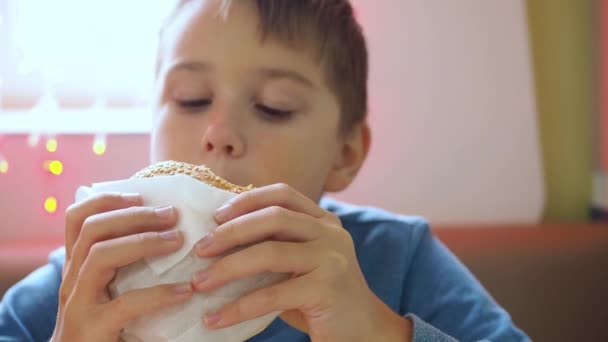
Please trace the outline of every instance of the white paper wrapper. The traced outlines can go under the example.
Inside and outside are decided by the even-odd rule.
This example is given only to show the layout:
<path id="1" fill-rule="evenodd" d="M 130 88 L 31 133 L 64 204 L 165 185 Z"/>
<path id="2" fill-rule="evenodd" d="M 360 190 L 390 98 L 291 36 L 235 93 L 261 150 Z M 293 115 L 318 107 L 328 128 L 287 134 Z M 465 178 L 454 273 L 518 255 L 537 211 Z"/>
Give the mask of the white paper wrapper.
<path id="1" fill-rule="evenodd" d="M 115 297 L 130 290 L 162 284 L 188 282 L 195 272 L 206 268 L 218 258 L 201 258 L 192 253 L 193 245 L 217 226 L 214 220 L 214 211 L 236 194 L 216 188 L 185 175 L 179 175 L 132 179 L 94 184 L 90 187 L 80 187 L 76 193 L 76 202 L 81 201 L 97 193 L 108 192 L 139 193 L 143 198 L 145 206 L 157 206 L 172 205 L 179 210 L 179 219 L 176 228 L 182 231 L 184 236 L 184 244 L 179 250 L 169 255 L 145 259 L 120 269 L 115 279 L 109 286 L 111 296 Z M 137 341 L 216 342 L 241 342 L 260 332 L 274 320 L 280 312 L 276 312 L 230 327 L 218 330 L 208 330 L 202 322 L 204 314 L 214 311 L 226 304 L 258 288 L 272 284 L 286 277 L 283 275 L 267 273 L 232 282 L 210 293 L 196 293 L 188 302 L 141 317 L 125 327 L 122 337 L 126 342 Z"/>

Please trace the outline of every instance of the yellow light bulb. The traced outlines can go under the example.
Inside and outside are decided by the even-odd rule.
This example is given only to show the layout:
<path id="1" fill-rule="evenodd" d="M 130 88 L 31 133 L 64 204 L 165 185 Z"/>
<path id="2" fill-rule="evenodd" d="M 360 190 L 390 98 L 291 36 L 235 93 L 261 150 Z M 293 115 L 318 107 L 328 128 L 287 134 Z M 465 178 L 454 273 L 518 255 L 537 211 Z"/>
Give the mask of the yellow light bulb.
<path id="1" fill-rule="evenodd" d="M 57 175 L 61 175 L 63 171 L 63 165 L 60 161 L 56 160 L 52 161 L 51 161 L 48 166 L 48 169 L 52 174 Z"/>
<path id="2" fill-rule="evenodd" d="M 106 149 L 106 145 L 104 140 L 98 139 L 100 140 L 95 140 L 93 147 L 93 149 L 94 153 L 98 155 L 102 155 L 105 153 Z"/>
<path id="3" fill-rule="evenodd" d="M 55 213 L 57 209 L 57 201 L 55 197 L 49 197 L 45 200 L 44 204 L 44 207 L 47 212 L 53 214 L 51 213 Z"/>
<path id="4" fill-rule="evenodd" d="M 56 152 L 58 147 L 58 143 L 56 139 L 49 139 L 48 141 L 47 139 L 46 147 L 47 151 L 52 153 Z"/>
<path id="5" fill-rule="evenodd" d="M 8 172 L 9 166 L 8 161 L 6 160 L 0 160 L 0 173 L 2 174 L 6 174 Z"/>

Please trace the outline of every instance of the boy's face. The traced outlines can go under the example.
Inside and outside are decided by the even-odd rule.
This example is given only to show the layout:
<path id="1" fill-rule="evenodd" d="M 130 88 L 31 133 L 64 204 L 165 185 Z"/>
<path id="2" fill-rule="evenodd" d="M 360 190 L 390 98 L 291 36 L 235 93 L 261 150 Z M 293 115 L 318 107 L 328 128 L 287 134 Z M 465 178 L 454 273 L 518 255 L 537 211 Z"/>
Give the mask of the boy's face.
<path id="1" fill-rule="evenodd" d="M 219 1 L 195 1 L 185 5 L 164 33 L 160 57 L 162 61 L 157 78 L 155 125 L 152 136 L 151 156 L 152 162 L 171 159 L 196 164 L 204 164 L 220 176 L 234 183 L 244 185 L 252 184 L 257 187 L 280 182 L 288 184 L 314 200 L 318 200 L 324 190 L 337 190 L 351 181 L 337 180 L 330 174 L 344 165 L 344 139 L 339 136 L 339 106 L 337 100 L 326 84 L 321 66 L 316 60 L 312 51 L 289 48 L 269 38 L 262 44 L 259 38 L 257 16 L 254 8 L 245 1 L 234 1 L 226 18 L 219 14 Z"/>

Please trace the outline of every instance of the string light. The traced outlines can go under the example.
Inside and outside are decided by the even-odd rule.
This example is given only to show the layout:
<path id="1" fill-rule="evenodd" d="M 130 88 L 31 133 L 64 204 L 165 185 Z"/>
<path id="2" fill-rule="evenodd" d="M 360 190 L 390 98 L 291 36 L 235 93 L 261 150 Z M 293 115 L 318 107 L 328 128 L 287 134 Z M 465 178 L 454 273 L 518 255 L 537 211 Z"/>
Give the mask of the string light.
<path id="1" fill-rule="evenodd" d="M 95 136 L 95 140 L 93 146 L 93 152 L 97 155 L 102 155 L 105 153 L 106 149 L 106 141 L 105 136 L 101 135 Z"/>
<path id="2" fill-rule="evenodd" d="M 46 144 L 46 148 L 48 152 L 53 153 L 57 151 L 58 145 L 57 139 L 53 138 L 51 138 L 47 140 Z"/>
<path id="3" fill-rule="evenodd" d="M 4 174 L 8 173 L 9 168 L 9 164 L 7 160 L 0 157 L 0 174 Z"/>
<path id="4" fill-rule="evenodd" d="M 0 174 L 4 174 L 8 173 L 9 167 L 8 159 L 1 153 L 0 154 Z"/>
<path id="5" fill-rule="evenodd" d="M 49 166 L 49 170 L 52 174 L 57 175 L 61 175 L 63 171 L 63 165 L 60 161 L 56 160 L 55 160 L 51 162 Z"/>
<path id="6" fill-rule="evenodd" d="M 57 160 L 48 160 L 44 162 L 44 169 L 54 175 L 61 175 L 63 171 L 63 165 L 61 161 Z"/>
<path id="7" fill-rule="evenodd" d="M 56 212 L 57 208 L 57 199 L 54 197 L 48 197 L 44 202 L 44 208 L 48 213 L 52 214 Z"/>

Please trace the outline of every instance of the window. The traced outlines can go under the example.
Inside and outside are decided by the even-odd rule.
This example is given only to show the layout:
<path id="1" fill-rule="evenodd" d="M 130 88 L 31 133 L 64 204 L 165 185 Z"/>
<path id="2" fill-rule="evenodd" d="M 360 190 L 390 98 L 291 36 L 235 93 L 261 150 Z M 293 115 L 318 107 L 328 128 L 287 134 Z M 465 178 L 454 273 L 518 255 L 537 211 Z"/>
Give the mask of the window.
<path id="1" fill-rule="evenodd" d="M 47 132 L 56 134 L 69 133 L 141 133 L 149 131 L 150 119 L 146 105 L 152 86 L 157 34 L 160 22 L 170 9 L 172 1 L 117 0 L 89 1 L 67 0 L 42 1 L 34 0 L 9 0 L 0 2 L 0 133 L 20 133 Z"/>

